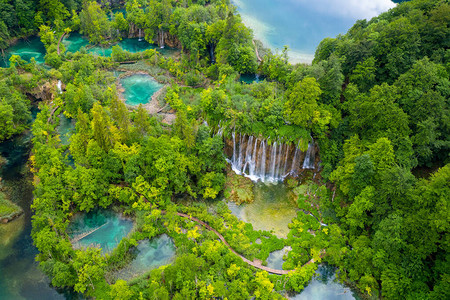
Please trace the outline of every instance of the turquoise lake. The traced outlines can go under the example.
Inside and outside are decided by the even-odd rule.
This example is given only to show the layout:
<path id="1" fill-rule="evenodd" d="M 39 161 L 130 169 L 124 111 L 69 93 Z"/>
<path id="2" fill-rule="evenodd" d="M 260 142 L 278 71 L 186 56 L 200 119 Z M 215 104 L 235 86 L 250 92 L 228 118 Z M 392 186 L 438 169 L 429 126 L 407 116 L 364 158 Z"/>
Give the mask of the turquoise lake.
<path id="1" fill-rule="evenodd" d="M 124 90 L 123 94 L 127 103 L 125 104 L 134 106 L 136 105 L 148 103 L 150 100 L 152 95 L 160 89 L 162 88 L 162 85 L 156 81 L 150 76 L 145 74 L 135 74 L 133 75 L 124 77 L 120 79 L 120 83 Z"/>
<path id="2" fill-rule="evenodd" d="M 69 37 L 64 37 L 63 42 L 67 52 L 71 52 L 73 53 L 80 50 L 83 47 L 87 47 L 89 53 L 96 55 L 103 56 L 111 56 L 112 52 L 112 46 L 108 47 L 102 47 L 98 46 L 88 47 L 89 41 L 87 38 L 76 32 L 69 34 Z M 150 49 L 156 49 L 160 52 L 165 55 L 171 55 L 178 51 L 178 50 L 167 47 L 160 49 L 157 45 L 149 43 L 143 39 L 135 38 L 126 38 L 117 43 L 122 49 L 127 51 L 133 53 L 141 52 Z"/>
<path id="3" fill-rule="evenodd" d="M 9 58 L 13 55 L 19 55 L 23 59 L 28 62 L 33 58 L 35 59 L 37 63 L 44 63 L 44 58 L 46 50 L 44 46 L 39 37 L 35 36 L 27 39 L 20 39 L 16 44 L 5 50 L 4 56 L 0 56 L 0 67 L 9 67 Z"/>
<path id="4" fill-rule="evenodd" d="M 245 24 L 254 30 L 255 38 L 262 41 L 265 47 L 281 51 L 286 44 L 289 48 L 290 61 L 294 63 L 301 62 L 310 63 L 314 56 L 315 50 L 322 39 L 346 33 L 358 19 L 369 19 L 395 6 L 391 0 L 318 0 L 314 1 L 302 0 L 232 0 L 233 4 L 237 6 Z"/>
<path id="5" fill-rule="evenodd" d="M 96 210 L 88 213 L 85 213 L 75 216 L 68 228 L 69 235 L 73 241 L 74 237 L 78 240 L 73 243 L 75 248 L 97 247 L 101 248 L 103 253 L 111 252 L 131 230 L 133 226 L 133 222 L 129 219 L 123 218 L 119 214 L 106 210 Z M 80 239 L 76 238 L 79 236 L 89 232 L 92 232 L 90 234 Z"/>

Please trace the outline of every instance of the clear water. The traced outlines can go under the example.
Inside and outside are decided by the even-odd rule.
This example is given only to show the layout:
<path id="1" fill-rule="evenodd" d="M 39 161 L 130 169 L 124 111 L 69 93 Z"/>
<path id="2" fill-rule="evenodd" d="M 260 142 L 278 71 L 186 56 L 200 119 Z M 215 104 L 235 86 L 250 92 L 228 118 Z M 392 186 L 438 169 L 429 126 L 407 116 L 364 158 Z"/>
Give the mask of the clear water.
<path id="1" fill-rule="evenodd" d="M 259 82 L 265 79 L 264 78 L 264 77 L 257 74 L 244 74 L 240 75 L 240 81 L 244 83 L 250 84 L 254 82 L 258 83 Z"/>
<path id="2" fill-rule="evenodd" d="M 271 252 L 267 260 L 267 266 L 274 269 L 282 270 L 283 264 L 284 263 L 283 256 L 288 254 L 288 253 L 291 249 L 291 247 L 287 246 L 283 248 L 283 249 Z"/>
<path id="3" fill-rule="evenodd" d="M 151 76 L 144 74 L 136 74 L 134 75 L 128 76 L 120 79 L 120 82 L 124 90 L 123 94 L 127 105 L 136 105 L 148 103 L 151 99 L 151 96 L 160 89 L 162 88 L 162 85 L 154 80 Z"/>
<path id="4" fill-rule="evenodd" d="M 9 60 L 12 55 L 19 55 L 23 59 L 28 62 L 34 57 L 37 63 L 44 63 L 44 57 L 46 52 L 45 48 L 43 44 L 40 40 L 40 38 L 35 36 L 28 39 L 27 40 L 23 39 L 19 40 L 16 44 L 9 48 L 4 51 L 4 56 L 0 55 L 0 67 L 9 67 Z"/>
<path id="5" fill-rule="evenodd" d="M 131 230 L 133 226 L 133 222 L 129 219 L 123 218 L 118 214 L 111 211 L 103 210 L 96 210 L 88 213 L 78 214 L 72 221 L 68 228 L 69 236 L 73 238 L 78 235 L 82 234 L 99 227 L 99 229 L 74 243 L 74 248 L 85 248 L 91 246 L 101 248 L 103 253 L 111 252 L 119 243 L 123 237 L 125 237 Z"/>
<path id="6" fill-rule="evenodd" d="M 148 42 L 142 39 L 140 40 L 137 38 L 127 38 L 117 43 L 122 49 L 134 53 L 141 52 L 150 49 L 156 49 L 160 52 L 165 55 L 171 55 L 178 51 L 177 50 L 167 47 L 160 49 L 157 45 L 148 43 Z M 64 38 L 62 42 L 66 48 L 66 51 L 74 53 L 79 50 L 83 47 L 87 47 L 89 44 L 89 40 L 77 32 L 75 32 Z M 101 56 L 105 56 L 109 57 L 112 53 L 112 46 L 108 47 L 103 47 L 96 45 L 88 49 L 88 53 Z"/>
<path id="7" fill-rule="evenodd" d="M 119 279 L 129 280 L 143 274 L 148 271 L 170 263 L 174 260 L 176 248 L 171 238 L 168 235 L 164 234 L 151 240 L 141 240 L 136 248 L 136 256 L 128 266 L 118 272 L 115 277 Z"/>
<path id="8" fill-rule="evenodd" d="M 254 202 L 247 204 L 242 204 L 238 206 L 232 202 L 228 202 L 227 205 L 235 216 L 244 221 L 252 224 L 255 230 L 260 230 L 273 231 L 274 234 L 281 238 L 285 238 L 289 232 L 288 225 L 297 214 L 297 208 L 296 204 L 288 199 L 288 189 L 282 184 L 266 184 L 259 182 L 254 185 L 253 191 L 255 197 Z"/>
<path id="9" fill-rule="evenodd" d="M 82 35 L 77 32 L 73 32 L 75 33 L 70 33 L 70 35 L 69 36 L 65 36 L 61 43 L 63 43 L 65 47 L 67 52 L 70 52 L 74 53 L 78 51 L 83 47 L 85 47 L 90 44 L 89 43 L 88 39 L 84 38 Z"/>
<path id="10" fill-rule="evenodd" d="M 320 265 L 316 271 L 317 277 L 313 278 L 312 280 L 301 293 L 291 297 L 288 297 L 292 300 L 315 300 L 319 299 L 324 300 L 347 300 L 360 299 L 357 294 L 348 287 L 340 283 L 336 279 L 335 268 L 327 265 Z"/>
<path id="11" fill-rule="evenodd" d="M 57 130 L 60 136 L 61 144 L 64 145 L 68 145 L 69 143 L 69 139 L 74 130 L 75 126 L 74 120 L 66 118 L 62 113 L 59 117 L 60 118 L 60 122 L 58 126 L 57 125 Z"/>
<path id="12" fill-rule="evenodd" d="M 358 19 L 371 18 L 395 6 L 391 0 L 320 0 L 316 1 L 304 0 L 231 0 L 237 6 L 245 24 L 253 29 L 256 38 L 262 41 L 265 46 L 273 50 L 277 49 L 282 50 L 285 44 L 290 48 L 290 62 L 312 62 L 315 50 L 322 39 L 346 33 Z"/>

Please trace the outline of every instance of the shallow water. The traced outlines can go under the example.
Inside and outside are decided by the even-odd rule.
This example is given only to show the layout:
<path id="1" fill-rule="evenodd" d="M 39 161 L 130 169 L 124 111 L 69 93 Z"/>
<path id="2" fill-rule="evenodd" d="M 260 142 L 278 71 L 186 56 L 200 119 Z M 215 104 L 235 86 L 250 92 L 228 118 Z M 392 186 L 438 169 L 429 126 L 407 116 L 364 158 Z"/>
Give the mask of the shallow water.
<path id="1" fill-rule="evenodd" d="M 253 29 L 256 38 L 262 41 L 265 47 L 269 47 L 274 51 L 278 48 L 280 53 L 285 44 L 289 47 L 290 61 L 295 63 L 300 62 L 310 63 L 314 56 L 315 50 L 322 39 L 346 33 L 358 19 L 371 18 L 395 6 L 390 0 L 362 0 L 358 1 L 338 0 L 321 0 L 317 1 L 299 0 L 232 0 L 246 25 Z"/>
<path id="2" fill-rule="evenodd" d="M 136 249 L 136 257 L 128 266 L 118 272 L 115 277 L 119 279 L 129 280 L 143 274 L 148 271 L 170 263 L 175 259 L 175 246 L 171 238 L 168 235 L 164 234 L 149 240 L 140 241 Z"/>
<path id="3" fill-rule="evenodd" d="M 39 37 L 36 36 L 26 39 L 19 40 L 16 44 L 9 48 L 5 50 L 5 56 L 0 56 L 0 67 L 9 67 L 9 58 L 13 55 L 19 55 L 20 57 L 28 62 L 34 57 L 37 63 L 44 63 L 44 58 L 46 51 L 44 46 Z"/>
<path id="4" fill-rule="evenodd" d="M 282 270 L 283 262 L 284 264 L 283 256 L 288 254 L 289 251 L 293 249 L 289 246 L 287 246 L 283 248 L 283 249 L 271 252 L 267 260 L 267 266 L 274 269 Z"/>
<path id="5" fill-rule="evenodd" d="M 327 265 L 319 265 L 319 266 L 316 272 L 318 276 L 312 279 L 311 281 L 301 293 L 291 297 L 288 297 L 292 300 L 315 300 L 319 299 L 324 300 L 347 300 L 360 299 L 354 291 L 344 285 L 340 283 L 336 280 L 335 268 Z"/>
<path id="6" fill-rule="evenodd" d="M 57 130 L 60 136 L 61 144 L 64 145 L 68 145 L 69 143 L 69 139 L 72 134 L 74 130 L 75 126 L 73 119 L 69 119 L 62 114 L 58 117 L 60 118 L 60 122 L 58 126 L 57 125 Z"/>
<path id="7" fill-rule="evenodd" d="M 136 105 L 148 103 L 151 99 L 152 95 L 162 88 L 162 85 L 156 81 L 150 76 L 145 74 L 136 74 L 119 79 L 120 82 L 125 91 L 123 94 L 127 105 Z"/>
<path id="8" fill-rule="evenodd" d="M 106 210 L 95 210 L 88 213 L 84 213 L 76 215 L 70 224 L 68 228 L 69 235 L 72 239 L 81 234 L 88 232 L 97 228 L 95 231 L 74 243 L 74 248 L 85 248 L 91 246 L 101 248 L 103 253 L 111 252 L 120 242 L 122 238 L 126 236 L 131 230 L 133 226 L 132 220 L 121 217 L 120 215 L 114 212 Z"/>
<path id="9" fill-rule="evenodd" d="M 281 238 L 285 238 L 289 232 L 288 225 L 297 214 L 297 207 L 295 203 L 291 202 L 288 198 L 288 188 L 282 184 L 266 184 L 259 182 L 254 185 L 253 191 L 255 196 L 254 202 L 247 204 L 242 204 L 238 206 L 234 203 L 230 202 L 226 203 L 235 216 L 244 221 L 252 224 L 255 230 L 260 230 L 273 231 L 274 234 Z"/>

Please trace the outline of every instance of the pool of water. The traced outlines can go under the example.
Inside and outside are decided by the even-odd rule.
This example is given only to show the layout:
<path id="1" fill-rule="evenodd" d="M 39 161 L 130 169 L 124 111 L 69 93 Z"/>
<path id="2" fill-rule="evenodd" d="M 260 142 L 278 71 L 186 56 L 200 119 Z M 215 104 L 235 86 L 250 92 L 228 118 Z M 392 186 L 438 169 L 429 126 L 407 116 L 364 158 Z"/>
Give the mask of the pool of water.
<path id="1" fill-rule="evenodd" d="M 314 300 L 318 299 L 325 300 L 358 300 L 360 299 L 356 293 L 348 287 L 342 284 L 337 281 L 335 272 L 336 272 L 335 268 L 327 265 L 319 265 L 319 266 L 316 272 L 317 276 L 311 280 L 311 281 L 301 293 L 288 298 L 294 300 Z"/>
<path id="2" fill-rule="evenodd" d="M 334 0 L 311 1 L 305 0 L 232 0 L 246 25 L 253 29 L 256 39 L 260 39 L 267 48 L 282 50 L 285 44 L 289 47 L 290 61 L 310 63 L 314 56 L 315 50 L 322 39 L 346 33 L 358 19 L 371 18 L 395 6 L 391 0 L 362 0 L 358 1 Z"/>
<path id="3" fill-rule="evenodd" d="M 0 67 L 9 67 L 9 60 L 12 55 L 19 55 L 20 57 L 28 62 L 34 57 L 37 63 L 44 63 L 44 58 L 46 51 L 44 46 L 39 37 L 35 36 L 33 37 L 19 40 L 16 44 L 9 48 L 5 50 L 5 55 L 3 56 L 0 55 Z"/>
<path id="4" fill-rule="evenodd" d="M 148 271 L 170 263 L 174 260 L 176 248 L 171 238 L 168 235 L 164 234 L 149 240 L 140 241 L 138 245 L 135 249 L 135 254 L 136 256 L 128 266 L 118 272 L 115 277 L 119 279 L 129 280 L 143 274 Z"/>
<path id="5" fill-rule="evenodd" d="M 73 242 L 75 248 L 100 247 L 103 253 L 111 252 L 119 243 L 131 230 L 133 226 L 132 220 L 122 217 L 117 213 L 107 210 L 95 210 L 88 213 L 79 214 L 75 216 L 68 228 L 69 235 Z M 88 235 L 84 235 L 89 232 L 93 232 Z M 80 236 L 85 236 L 83 238 L 79 238 Z"/>
<path id="6" fill-rule="evenodd" d="M 250 84 L 254 82 L 258 83 L 259 82 L 263 80 L 264 80 L 264 76 L 261 76 L 257 74 L 241 74 L 240 77 L 240 81 L 244 83 Z"/>
<path id="7" fill-rule="evenodd" d="M 163 54 L 171 55 L 178 51 L 169 47 L 166 47 L 162 49 L 157 46 L 157 45 L 149 43 L 143 39 L 135 38 L 126 38 L 117 43 L 122 49 L 132 53 L 142 52 L 148 49 L 156 49 Z M 87 47 L 89 44 L 89 40 L 77 32 L 75 32 L 64 38 L 62 42 L 66 48 L 66 51 L 74 53 L 79 50 L 83 47 Z M 97 45 L 92 47 L 88 47 L 88 53 L 101 56 L 111 56 L 112 52 L 112 46 L 106 47 L 102 47 Z"/>
<path id="8" fill-rule="evenodd" d="M 227 205 L 235 216 L 244 221 L 252 224 L 255 230 L 260 230 L 273 231 L 274 234 L 282 238 L 286 238 L 289 231 L 288 225 L 297 214 L 297 207 L 295 203 L 289 200 L 288 193 L 289 191 L 287 187 L 282 184 L 266 184 L 259 182 L 254 185 L 253 191 L 254 193 L 254 203 L 237 205 L 234 202 L 228 202 Z"/>
<path id="9" fill-rule="evenodd" d="M 162 88 L 162 85 L 154 80 L 151 76 L 144 74 L 135 74 L 130 76 L 124 77 L 120 79 L 120 83 L 124 90 L 123 94 L 127 105 L 136 105 L 148 103 L 151 99 L 152 95 Z"/>
<path id="10" fill-rule="evenodd" d="M 63 145 L 68 145 L 69 143 L 69 139 L 73 132 L 74 132 L 75 124 L 73 119 L 69 119 L 62 114 L 60 116 L 59 114 L 60 122 L 58 126 L 57 125 L 57 130 L 60 136 L 62 146 Z"/>
<path id="11" fill-rule="evenodd" d="M 293 249 L 289 246 L 287 246 L 283 248 L 283 249 L 271 252 L 267 260 L 267 266 L 274 269 L 282 270 L 283 264 L 284 263 L 283 256 L 289 254 L 287 253 Z"/>

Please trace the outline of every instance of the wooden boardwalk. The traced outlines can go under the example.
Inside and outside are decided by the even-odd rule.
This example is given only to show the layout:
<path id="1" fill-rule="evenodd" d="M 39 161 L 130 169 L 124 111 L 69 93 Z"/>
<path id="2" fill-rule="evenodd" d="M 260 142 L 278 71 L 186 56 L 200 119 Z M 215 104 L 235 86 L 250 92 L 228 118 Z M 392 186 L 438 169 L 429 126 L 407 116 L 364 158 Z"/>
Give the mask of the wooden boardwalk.
<path id="1" fill-rule="evenodd" d="M 291 270 L 283 270 L 275 269 L 264 266 L 258 261 L 251 261 L 235 251 L 228 243 L 222 235 L 216 230 L 206 223 L 190 215 L 176 211 L 176 215 L 193 221 L 203 226 L 207 229 L 215 233 L 220 240 L 227 246 L 229 250 L 237 256 L 241 258 L 244 262 L 254 267 L 268 272 L 274 274 L 281 275 L 285 275 L 295 271 L 295 269 Z M 305 266 L 315 262 L 314 257 L 303 266 Z M 168 213 L 164 210 L 160 210 L 162 215 Z M 324 257 L 323 256 L 325 252 L 321 251 L 320 257 Z M 148 203 L 149 202 L 144 196 L 144 200 Z M 143 196 L 139 192 L 138 195 Z"/>
<path id="2" fill-rule="evenodd" d="M 196 218 L 189 215 L 183 213 L 177 212 L 177 215 L 182 217 L 187 218 L 203 226 L 207 229 L 215 233 L 219 238 L 229 249 L 231 251 L 236 255 L 240 257 L 244 262 L 254 267 L 259 269 L 264 270 L 270 273 L 280 275 L 285 275 L 295 270 L 282 270 L 274 269 L 264 266 L 259 262 L 251 261 L 235 251 L 227 242 L 223 236 L 216 230 L 209 225 L 202 221 Z M 163 214 L 166 211 L 162 211 Z"/>
<path id="3" fill-rule="evenodd" d="M 75 236 L 75 237 L 70 240 L 71 243 L 76 243 L 82 239 L 88 236 L 101 228 L 106 225 L 108 224 L 106 223 L 104 224 L 86 232 Z"/>

